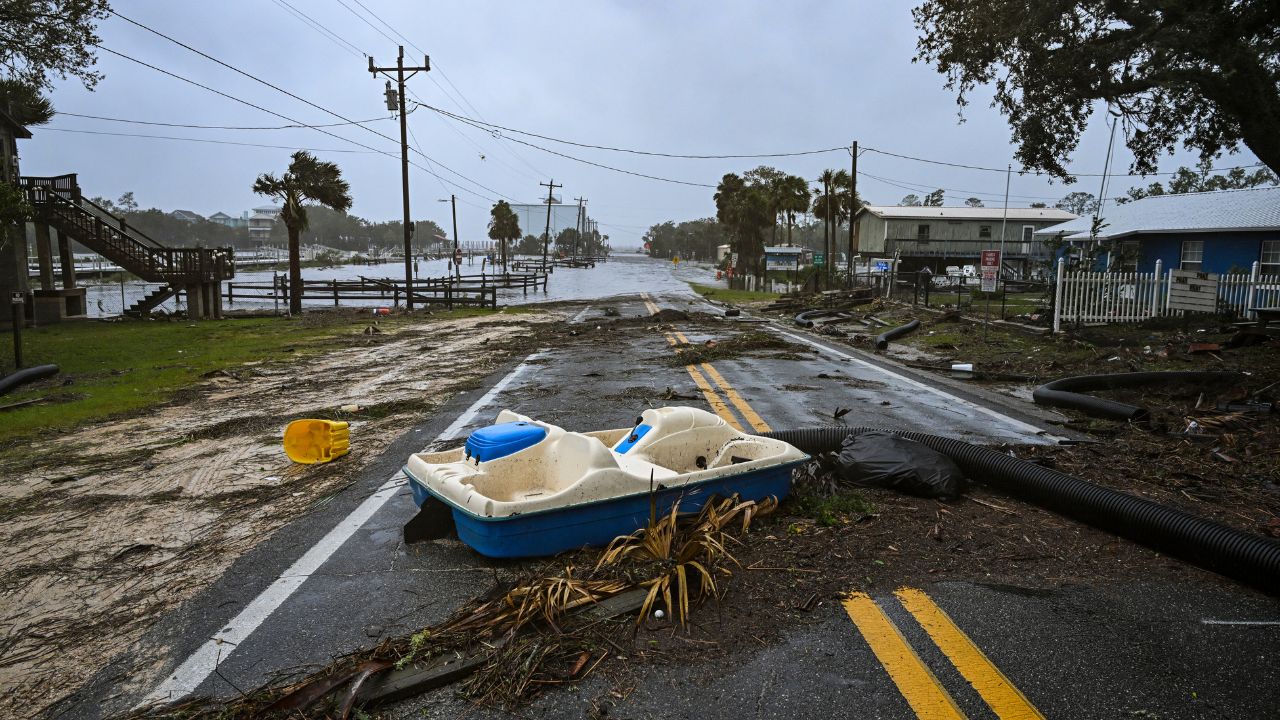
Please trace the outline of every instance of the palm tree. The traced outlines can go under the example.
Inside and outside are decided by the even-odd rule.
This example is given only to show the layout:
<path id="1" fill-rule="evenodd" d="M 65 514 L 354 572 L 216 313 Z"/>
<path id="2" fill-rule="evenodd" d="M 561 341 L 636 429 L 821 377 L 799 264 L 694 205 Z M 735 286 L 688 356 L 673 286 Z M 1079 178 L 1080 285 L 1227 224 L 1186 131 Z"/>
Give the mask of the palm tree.
<path id="1" fill-rule="evenodd" d="M 792 231 L 796 213 L 805 213 L 809 207 L 810 192 L 806 180 L 800 176 L 788 175 L 779 182 L 777 200 L 777 209 L 785 215 L 787 223 L 787 244 L 792 245 Z"/>
<path id="2" fill-rule="evenodd" d="M 745 272 L 759 275 L 762 269 L 760 258 L 763 253 L 760 232 L 772 222 L 776 221 L 766 187 L 759 185 L 746 183 L 743 178 L 732 172 L 723 176 L 714 196 L 717 212 L 717 220 L 728 228 L 731 234 L 731 241 L 739 255 L 739 261 Z"/>
<path id="3" fill-rule="evenodd" d="M 488 237 L 500 243 L 500 256 L 504 269 L 507 264 L 507 246 L 509 242 L 522 239 L 518 216 L 505 200 L 499 200 L 491 210 L 491 220 L 488 227 Z"/>
<path id="4" fill-rule="evenodd" d="M 335 163 L 319 160 L 309 152 L 299 151 L 292 154 L 292 160 L 286 172 L 279 178 L 269 173 L 260 175 L 252 185 L 255 193 L 282 201 L 281 220 L 288 230 L 289 254 L 289 300 L 291 313 L 299 315 L 302 311 L 303 287 L 300 264 L 300 235 L 307 227 L 308 221 L 305 203 L 311 202 L 344 214 L 352 205 L 349 183 L 342 178 L 340 169 Z"/>

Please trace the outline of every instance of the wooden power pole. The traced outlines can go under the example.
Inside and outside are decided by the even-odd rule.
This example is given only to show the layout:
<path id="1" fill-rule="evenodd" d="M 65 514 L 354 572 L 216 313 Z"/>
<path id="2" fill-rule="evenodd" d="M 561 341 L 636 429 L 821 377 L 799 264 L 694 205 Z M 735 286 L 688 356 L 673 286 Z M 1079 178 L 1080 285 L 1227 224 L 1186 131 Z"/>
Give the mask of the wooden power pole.
<path id="1" fill-rule="evenodd" d="M 574 254 L 575 260 L 578 255 L 578 247 L 579 241 L 583 238 L 586 228 L 583 202 L 584 203 L 587 198 L 579 197 L 574 199 L 578 202 L 577 229 L 578 237 L 575 238 L 574 249 Z"/>
<path id="2" fill-rule="evenodd" d="M 850 288 L 853 284 L 855 268 L 854 263 L 854 257 L 858 250 L 857 238 L 855 232 L 855 217 L 857 210 L 857 171 L 858 141 L 852 141 L 851 153 L 850 193 L 849 206 L 850 217 L 849 240 L 849 254 L 848 263 Z"/>
<path id="3" fill-rule="evenodd" d="M 555 184 L 553 178 L 550 183 L 540 183 L 540 185 L 548 187 L 546 230 L 544 236 L 544 246 L 542 258 L 542 266 L 543 272 L 548 272 L 547 257 L 550 238 L 550 228 L 553 197 L 553 192 L 555 188 L 564 186 Z"/>
<path id="4" fill-rule="evenodd" d="M 403 218 L 406 284 L 406 309 L 413 310 L 412 240 L 412 225 L 410 217 L 409 175 L 405 87 L 405 81 L 420 71 L 425 72 L 430 70 L 429 57 L 424 56 L 424 65 L 420 67 L 406 67 L 404 63 L 404 47 L 400 45 L 396 67 L 376 67 L 372 55 L 368 59 L 368 69 L 374 76 L 378 73 L 396 71 L 398 108 L 400 124 Z M 388 88 L 387 95 L 388 109 L 395 110 L 392 95 L 393 91 Z"/>

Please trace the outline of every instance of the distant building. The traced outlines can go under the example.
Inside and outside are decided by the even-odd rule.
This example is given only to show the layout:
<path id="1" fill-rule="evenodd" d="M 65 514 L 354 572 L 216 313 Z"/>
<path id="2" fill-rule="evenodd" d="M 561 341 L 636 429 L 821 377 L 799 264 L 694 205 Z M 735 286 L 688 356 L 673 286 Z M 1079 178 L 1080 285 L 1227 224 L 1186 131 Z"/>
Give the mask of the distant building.
<path id="1" fill-rule="evenodd" d="M 201 221 L 205 219 L 204 217 L 192 211 L 178 209 L 170 212 L 169 215 L 174 218 L 180 220 L 190 223 Z"/>
<path id="2" fill-rule="evenodd" d="M 1095 239 L 1105 247 L 1103 266 L 1116 263 L 1116 270 L 1153 272 L 1156 260 L 1161 260 L 1163 270 L 1177 269 L 1226 274 L 1233 270 L 1247 272 L 1258 261 L 1262 275 L 1280 274 L 1280 187 L 1274 187 L 1151 196 L 1127 203 L 1105 207 L 1101 213 L 1102 227 Z M 1036 232 L 1038 240 L 1060 239 L 1082 248 L 1091 242 L 1092 216 L 1082 216 L 1071 221 L 1046 227 Z"/>
<path id="3" fill-rule="evenodd" d="M 271 232 L 280 215 L 280 207 L 271 205 L 253 208 L 248 220 L 249 235 L 251 240 L 264 244 L 270 241 Z"/>
<path id="4" fill-rule="evenodd" d="M 532 235 L 539 238 L 547 231 L 548 205 L 545 201 L 540 204 L 527 204 L 511 203 L 510 207 L 516 215 L 522 236 Z M 550 236 L 553 241 L 561 231 L 567 228 L 576 228 L 579 221 L 579 205 L 560 205 L 557 197 L 553 199 L 550 209 Z"/>
<path id="5" fill-rule="evenodd" d="M 240 218 L 230 216 L 222 212 L 216 212 L 207 218 L 209 221 L 232 228 L 243 228 L 248 226 L 249 217 L 247 212 L 243 214 Z"/>
<path id="6" fill-rule="evenodd" d="M 902 269 L 913 270 L 927 265 L 936 268 L 951 265 L 977 264 L 983 250 L 999 249 L 1001 244 L 1001 227 L 1003 221 L 1004 263 L 1013 268 L 1028 271 L 1033 262 L 1049 260 L 1042 242 L 1036 239 L 1035 233 L 1043 228 L 1077 218 L 1074 214 L 1054 208 L 1008 208 L 1007 213 L 999 207 L 878 206 L 865 204 L 855 215 L 855 237 L 860 255 L 891 257 L 898 253 Z M 837 247 L 841 252 L 845 249 L 838 239 Z"/>

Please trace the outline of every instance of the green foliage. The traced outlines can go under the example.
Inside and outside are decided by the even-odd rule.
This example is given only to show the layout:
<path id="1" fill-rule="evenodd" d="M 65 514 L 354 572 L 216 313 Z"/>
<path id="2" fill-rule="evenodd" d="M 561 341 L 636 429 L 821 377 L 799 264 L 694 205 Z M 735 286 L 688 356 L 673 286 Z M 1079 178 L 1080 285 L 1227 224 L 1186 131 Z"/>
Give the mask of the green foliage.
<path id="1" fill-rule="evenodd" d="M 1055 208 L 1070 212 L 1078 216 L 1081 216 L 1093 213 L 1098 209 L 1098 202 L 1096 197 L 1091 193 L 1079 191 L 1074 191 L 1063 197 L 1059 202 L 1055 204 Z"/>
<path id="2" fill-rule="evenodd" d="M 985 206 L 982 200 L 976 197 L 971 197 L 965 200 L 965 206 L 975 208 L 981 208 Z"/>
<path id="3" fill-rule="evenodd" d="M 7 230 L 10 226 L 25 222 L 30 219 L 32 209 L 26 201 L 24 193 L 17 187 L 8 182 L 0 181 L 0 247 L 7 238 Z"/>
<path id="4" fill-rule="evenodd" d="M 815 519 L 819 525 L 828 527 L 837 525 L 875 513 L 875 506 L 857 491 L 843 489 L 830 496 L 824 496 L 817 494 L 805 494 L 799 493 L 794 496 L 794 509 L 799 515 Z"/>
<path id="5" fill-rule="evenodd" d="M 899 206 L 914 207 L 921 206 L 922 203 L 918 195 L 914 194 L 908 194 L 901 199 L 898 204 Z"/>
<path id="6" fill-rule="evenodd" d="M 771 197 L 766 185 L 752 184 L 736 173 L 725 174 L 717 188 L 714 198 L 717 209 L 717 220 L 728 229 L 733 250 L 738 253 L 738 267 L 742 274 L 759 275 L 763 270 L 763 240 L 761 232 L 776 222 Z"/>
<path id="7" fill-rule="evenodd" d="M 947 78 L 946 87 L 957 91 L 957 102 L 963 107 L 977 86 L 994 85 L 994 105 L 1009 119 L 1018 161 L 1025 167 L 1073 181 L 1066 165 L 1100 100 L 1120 116 L 1127 146 L 1134 156 L 1134 171 L 1154 173 L 1159 156 L 1181 145 L 1208 159 L 1243 144 L 1274 171 L 1280 168 L 1280 13 L 1274 0 L 1236 0 L 1232 2 L 1117 2 L 1107 0 L 927 0 L 911 12 L 920 31 L 915 60 L 931 64 Z"/>
<path id="8" fill-rule="evenodd" d="M 512 252 L 518 255 L 536 255 L 540 256 L 543 250 L 543 243 L 542 236 L 529 234 L 525 236 L 517 243 Z"/>
<path id="9" fill-rule="evenodd" d="M 921 203 L 925 206 L 936 207 L 941 207 L 944 203 L 944 197 L 943 190 L 940 188 L 927 194 Z"/>
<path id="10" fill-rule="evenodd" d="M 669 258 L 677 256 L 685 259 L 714 260 L 717 246 L 730 243 L 727 228 L 714 219 L 706 218 L 676 223 L 670 221 L 651 226 L 642 239 L 649 244 L 649 253 L 652 257 Z"/>
<path id="11" fill-rule="evenodd" d="M 1268 169 L 1262 168 L 1253 172 L 1237 167 L 1224 174 L 1212 174 L 1212 162 L 1207 159 L 1202 159 L 1195 170 L 1184 166 L 1180 167 L 1169 181 L 1167 189 L 1161 182 L 1150 183 L 1146 188 L 1134 187 L 1127 190 L 1127 197 L 1116 198 L 1116 202 L 1120 204 L 1150 196 L 1236 189 L 1244 189 L 1268 185 L 1280 185 L 1280 179 Z"/>
<path id="12" fill-rule="evenodd" d="M 499 256 L 505 265 L 508 253 L 508 244 L 513 241 L 519 240 L 521 236 L 518 217 L 505 200 L 499 200 L 491 209 L 491 218 L 488 228 L 488 237 L 499 243 Z"/>
<path id="13" fill-rule="evenodd" d="M 8 78 L 37 92 L 51 88 L 55 79 L 78 78 L 86 88 L 93 89 L 102 75 L 90 69 L 97 61 L 92 49 L 101 41 L 97 34 L 96 22 L 109 16 L 108 0 L 0 0 L 0 71 Z"/>
<path id="14" fill-rule="evenodd" d="M 24 332 L 24 352 L 30 364 L 57 363 L 62 371 L 51 387 L 32 385 L 5 399 L 49 398 L 48 402 L 7 412 L 0 431 L 0 442 L 41 430 L 62 428 L 152 406 L 169 400 L 174 393 L 201 380 L 201 374 L 252 360 L 296 357 L 284 351 L 336 332 L 358 332 L 358 327 L 317 328 L 280 318 L 188 324 L 157 322 L 99 323 L 63 323 Z M 70 378 L 74 384 L 61 384 Z"/>
<path id="15" fill-rule="evenodd" d="M 21 125 L 28 126 L 42 125 L 52 119 L 55 113 L 52 102 L 41 94 L 37 88 L 18 80 L 3 78 L 0 82 L 0 108 Z"/>

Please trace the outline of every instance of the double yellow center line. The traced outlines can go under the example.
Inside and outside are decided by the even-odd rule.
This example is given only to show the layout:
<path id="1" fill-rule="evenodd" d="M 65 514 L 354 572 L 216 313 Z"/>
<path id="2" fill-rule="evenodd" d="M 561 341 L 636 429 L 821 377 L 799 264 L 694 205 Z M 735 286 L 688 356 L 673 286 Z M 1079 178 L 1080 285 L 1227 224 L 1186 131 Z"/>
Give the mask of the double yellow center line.
<path id="1" fill-rule="evenodd" d="M 714 412 L 736 429 L 745 432 L 748 426 L 755 432 L 767 432 L 772 429 L 711 363 L 701 363 L 696 366 L 687 364 L 685 368 Z M 670 346 L 680 344 L 690 345 L 689 339 L 678 330 L 664 334 Z M 641 297 L 651 315 L 656 314 L 659 309 L 646 293 L 641 293 Z M 745 424 L 741 422 L 718 392 L 717 387 L 737 410 Z"/>
<path id="2" fill-rule="evenodd" d="M 845 610 L 916 715 L 923 720 L 963 720 L 966 716 L 881 607 L 868 594 L 856 592 L 848 595 L 843 602 Z M 894 594 L 947 658 L 1001 720 L 1043 720 L 1043 716 L 938 605 L 922 591 L 903 587 Z"/>

